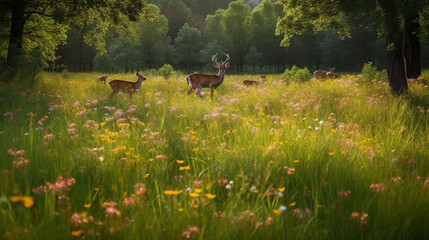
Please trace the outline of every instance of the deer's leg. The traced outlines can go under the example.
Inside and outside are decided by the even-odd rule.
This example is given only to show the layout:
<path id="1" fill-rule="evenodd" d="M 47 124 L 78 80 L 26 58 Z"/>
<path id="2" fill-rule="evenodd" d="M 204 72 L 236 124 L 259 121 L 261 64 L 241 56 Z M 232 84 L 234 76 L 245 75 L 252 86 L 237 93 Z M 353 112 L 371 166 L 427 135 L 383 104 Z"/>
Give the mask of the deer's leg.
<path id="1" fill-rule="evenodd" d="M 215 88 L 211 87 L 211 99 L 213 102 L 213 95 L 214 89 Z"/>
<path id="2" fill-rule="evenodd" d="M 201 94 L 202 87 L 203 86 L 199 85 L 196 93 L 198 96 L 202 97 Z"/>
<path id="3" fill-rule="evenodd" d="M 187 94 L 189 95 L 196 89 L 192 87 L 190 87 L 192 88 L 188 90 Z"/>

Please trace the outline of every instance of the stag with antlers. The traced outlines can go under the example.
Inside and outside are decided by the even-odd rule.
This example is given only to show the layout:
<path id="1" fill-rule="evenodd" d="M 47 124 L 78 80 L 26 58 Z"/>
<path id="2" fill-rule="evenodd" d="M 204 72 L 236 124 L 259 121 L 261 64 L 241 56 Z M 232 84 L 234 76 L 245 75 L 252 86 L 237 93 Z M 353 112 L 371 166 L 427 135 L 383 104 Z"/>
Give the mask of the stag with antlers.
<path id="1" fill-rule="evenodd" d="M 223 82 L 225 74 L 225 69 L 230 66 L 230 58 L 229 54 L 223 53 L 226 57 L 226 61 L 217 62 L 217 54 L 212 55 L 212 61 L 215 68 L 219 69 L 218 74 L 208 74 L 194 73 L 187 76 L 187 84 L 192 87 L 188 91 L 188 95 L 192 93 L 193 91 L 197 89 L 196 94 L 201 97 L 201 92 L 202 88 L 211 88 L 211 98 L 213 101 L 213 93 L 216 88 Z"/>

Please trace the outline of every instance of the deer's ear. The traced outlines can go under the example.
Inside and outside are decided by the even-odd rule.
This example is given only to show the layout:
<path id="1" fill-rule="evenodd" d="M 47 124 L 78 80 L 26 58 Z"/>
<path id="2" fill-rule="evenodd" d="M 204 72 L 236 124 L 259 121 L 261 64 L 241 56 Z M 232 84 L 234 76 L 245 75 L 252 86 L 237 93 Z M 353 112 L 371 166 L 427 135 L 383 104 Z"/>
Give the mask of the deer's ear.
<path id="1" fill-rule="evenodd" d="M 219 68 L 220 67 L 220 63 L 218 62 L 214 62 L 213 64 L 215 68 Z"/>
<path id="2" fill-rule="evenodd" d="M 226 68 L 230 67 L 230 63 L 229 60 L 226 64 L 225 62 L 225 68 Z"/>

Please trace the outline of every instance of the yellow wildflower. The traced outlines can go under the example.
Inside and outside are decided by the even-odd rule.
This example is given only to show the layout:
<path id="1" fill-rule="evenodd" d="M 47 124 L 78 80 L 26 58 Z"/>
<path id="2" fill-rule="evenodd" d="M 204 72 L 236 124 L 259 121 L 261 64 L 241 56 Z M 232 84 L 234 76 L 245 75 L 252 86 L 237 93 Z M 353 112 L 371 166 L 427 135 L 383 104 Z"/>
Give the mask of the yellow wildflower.
<path id="1" fill-rule="evenodd" d="M 199 193 L 193 192 L 188 194 L 190 195 L 189 196 L 193 197 L 194 198 L 198 197 L 201 195 Z"/>
<path id="2" fill-rule="evenodd" d="M 183 212 L 184 210 L 182 207 L 178 209 L 179 212 Z"/>
<path id="3" fill-rule="evenodd" d="M 183 164 L 184 162 L 184 160 L 177 160 L 175 161 L 179 164 Z"/>
<path id="4" fill-rule="evenodd" d="M 336 152 L 328 152 L 328 155 L 333 156 L 335 153 Z"/>
<path id="5" fill-rule="evenodd" d="M 201 193 L 202 191 L 202 189 L 198 188 L 197 187 L 194 191 L 197 193 Z"/>
<path id="6" fill-rule="evenodd" d="M 191 169 L 189 165 L 187 166 L 179 167 L 180 172 L 181 171 L 186 170 L 190 170 Z"/>
<path id="7" fill-rule="evenodd" d="M 34 205 L 34 199 L 33 197 L 25 196 L 11 196 L 10 199 L 11 201 L 17 203 L 15 202 L 19 202 L 23 203 L 24 206 L 28 208 Z"/>
<path id="8" fill-rule="evenodd" d="M 76 231 L 72 231 L 71 234 L 72 236 L 79 237 L 84 233 L 84 230 L 74 230 Z"/>
<path id="9" fill-rule="evenodd" d="M 166 190 L 165 189 L 164 194 L 169 195 L 177 195 L 183 192 L 182 190 Z"/>
<path id="10" fill-rule="evenodd" d="M 296 202 L 291 202 L 293 203 L 290 203 L 291 208 L 292 207 L 296 205 Z"/>
<path id="11" fill-rule="evenodd" d="M 277 209 L 274 209 L 273 211 L 276 215 L 280 215 L 282 211 Z"/>
<path id="12" fill-rule="evenodd" d="M 216 195 L 215 194 L 211 194 L 209 193 L 204 195 L 209 199 L 212 199 L 216 197 Z"/>
<path id="13" fill-rule="evenodd" d="M 283 188 L 278 188 L 279 193 L 280 192 L 284 192 L 285 188 L 286 187 L 281 187 Z"/>

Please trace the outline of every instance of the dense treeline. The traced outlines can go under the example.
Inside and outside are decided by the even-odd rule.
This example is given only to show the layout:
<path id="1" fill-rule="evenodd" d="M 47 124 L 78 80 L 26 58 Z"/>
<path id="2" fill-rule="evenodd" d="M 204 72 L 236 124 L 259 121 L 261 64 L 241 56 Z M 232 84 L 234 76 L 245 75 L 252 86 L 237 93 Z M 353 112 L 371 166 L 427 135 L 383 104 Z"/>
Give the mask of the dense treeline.
<path id="1" fill-rule="evenodd" d="M 183 72 L 200 71 L 213 71 L 210 60 L 212 54 L 227 52 L 231 57 L 231 72 L 268 73 L 282 72 L 293 65 L 314 69 L 325 69 L 334 66 L 338 72 L 359 71 L 364 63 L 371 61 L 380 69 L 386 68 L 386 41 L 383 29 L 367 27 L 379 23 L 377 18 L 344 22 L 350 31 L 346 36 L 338 34 L 340 25 L 334 16 L 342 5 L 347 11 L 347 1 L 336 0 L 335 3 L 318 3 L 320 8 L 327 7 L 324 16 L 308 12 L 299 13 L 288 1 L 260 0 L 221 0 L 217 1 L 205 0 L 155 0 L 123 1 L 119 6 L 117 0 L 108 0 L 89 2 L 59 0 L 57 5 L 43 0 L 0 0 L 0 47 L 0 63 L 7 67 L 8 71 L 1 71 L 2 79 L 5 72 L 17 72 L 34 77 L 35 73 L 41 69 L 59 71 L 66 69 L 71 71 L 130 72 L 146 69 L 157 69 L 167 62 Z M 299 16 L 313 26 L 286 25 L 279 28 L 279 18 L 289 22 L 289 15 Z M 421 64 L 423 68 L 429 67 L 429 44 L 420 38 Z M 287 34 L 281 35 L 287 29 L 301 34 L 290 34 L 288 46 L 281 46 L 281 42 Z M 326 20 L 334 22 L 325 28 L 314 29 L 318 21 L 322 22 Z M 427 29 L 427 14 L 421 14 L 420 23 L 423 29 Z M 293 4 L 312 4 L 311 0 L 302 0 Z M 24 19 L 17 18 L 15 12 L 23 13 Z M 359 13 L 359 9 L 352 9 L 348 12 Z M 335 7 L 332 13 L 328 11 L 331 7 Z M 63 7 L 59 12 L 58 3 Z"/>
<path id="2" fill-rule="evenodd" d="M 285 68 L 295 65 L 312 69 L 328 68 L 334 65 L 338 71 L 359 71 L 365 62 L 372 61 L 379 68 L 385 68 L 385 39 L 378 39 L 376 31 L 367 31 L 361 28 L 352 31 L 352 38 L 341 39 L 335 30 L 323 31 L 316 34 L 309 30 L 300 36 L 294 37 L 289 47 L 280 47 L 282 36 L 275 35 L 277 21 L 283 14 L 283 6 L 270 0 L 259 1 L 234 1 L 228 0 L 218 1 L 174 0 L 153 0 L 148 7 L 150 14 L 156 18 L 155 20 L 142 19 L 130 27 L 129 31 L 119 32 L 115 29 L 111 28 L 105 37 L 106 45 L 106 52 L 96 51 L 84 43 L 77 30 L 69 30 L 67 44 L 59 48 L 57 53 L 60 58 L 56 63 L 72 71 L 128 72 L 143 69 L 160 68 L 164 63 L 168 63 L 186 72 L 193 71 L 208 71 L 212 69 L 210 63 L 210 56 L 214 53 L 228 52 L 233 60 L 231 70 L 237 72 L 283 72 Z M 429 59 L 422 58 L 425 67 L 429 63 Z M 427 52 L 428 44 L 423 44 L 423 52 Z"/>

